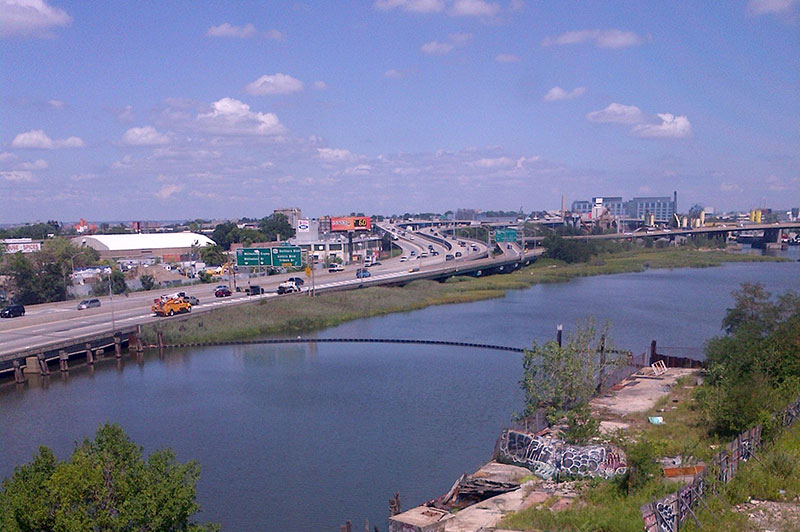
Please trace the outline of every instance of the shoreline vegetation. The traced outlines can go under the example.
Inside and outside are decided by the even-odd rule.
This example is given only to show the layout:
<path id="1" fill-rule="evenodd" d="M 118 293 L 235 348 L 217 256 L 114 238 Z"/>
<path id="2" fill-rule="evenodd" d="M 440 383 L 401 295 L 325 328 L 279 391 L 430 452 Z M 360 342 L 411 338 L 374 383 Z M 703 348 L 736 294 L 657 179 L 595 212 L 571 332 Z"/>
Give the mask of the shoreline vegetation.
<path id="1" fill-rule="evenodd" d="M 642 249 L 595 256 L 585 263 L 568 264 L 553 259 L 539 259 L 534 264 L 511 273 L 478 278 L 468 277 L 454 277 L 443 283 L 435 281 L 414 281 L 402 287 L 375 287 L 322 294 L 313 298 L 303 296 L 262 300 L 258 303 L 217 310 L 180 320 L 157 322 L 143 327 L 143 339 L 146 343 L 155 344 L 158 329 L 162 329 L 164 342 L 169 345 L 192 343 L 209 343 L 268 337 L 290 336 L 328 328 L 353 320 L 421 309 L 429 306 L 468 302 L 503 297 L 507 290 L 527 288 L 536 284 L 570 281 L 579 277 L 639 272 L 652 268 L 662 269 L 711 267 L 731 262 L 784 262 L 784 258 L 733 253 L 716 250 L 669 249 Z"/>

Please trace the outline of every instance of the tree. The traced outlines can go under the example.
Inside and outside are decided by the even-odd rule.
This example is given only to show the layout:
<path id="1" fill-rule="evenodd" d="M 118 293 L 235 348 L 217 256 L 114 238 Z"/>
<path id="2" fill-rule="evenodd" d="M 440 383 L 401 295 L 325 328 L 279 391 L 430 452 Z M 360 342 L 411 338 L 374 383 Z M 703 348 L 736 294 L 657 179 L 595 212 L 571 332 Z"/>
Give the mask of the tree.
<path id="1" fill-rule="evenodd" d="M 147 291 L 152 290 L 155 286 L 156 282 L 154 276 L 149 274 L 143 274 L 139 279 L 142 286 L 143 290 Z"/>
<path id="2" fill-rule="evenodd" d="M 587 262 L 590 258 L 594 251 L 592 244 L 584 241 L 571 239 L 566 239 L 554 234 L 550 234 L 544 239 L 543 245 L 546 249 L 545 257 L 564 261 L 565 263 Z"/>
<path id="3" fill-rule="evenodd" d="M 709 431 L 722 436 L 734 435 L 758 423 L 763 424 L 766 432 L 772 425 L 772 413 L 781 408 L 800 391 L 800 295 L 790 291 L 774 299 L 760 284 L 745 283 L 733 293 L 735 305 L 727 310 L 722 326 L 727 334 L 711 339 L 706 347 L 708 370 L 707 386 L 701 389 L 698 397 Z"/>
<path id="4" fill-rule="evenodd" d="M 273 241 L 279 236 L 283 241 L 293 237 L 295 234 L 295 230 L 291 225 L 285 215 L 278 213 L 273 213 L 272 215 L 261 219 L 258 224 L 259 229 L 266 237 L 266 241 Z"/>
<path id="5" fill-rule="evenodd" d="M 93 287 L 92 291 L 92 295 L 98 296 L 109 295 L 109 283 L 110 281 L 112 293 L 117 295 L 129 292 L 124 273 L 118 270 L 112 270 L 109 282 L 109 276 L 104 274 L 100 276 L 100 278 Z"/>
<path id="6" fill-rule="evenodd" d="M 532 349 L 526 350 L 523 359 L 523 375 L 520 385 L 525 394 L 525 408 L 518 417 L 525 418 L 543 410 L 551 422 L 555 422 L 567 416 L 569 428 L 566 435 L 574 440 L 585 440 L 596 434 L 599 424 L 592 417 L 588 407 L 589 401 L 605 383 L 613 368 L 627 362 L 627 355 L 613 349 L 608 335 L 609 323 L 599 331 L 591 319 L 578 325 L 576 332 L 568 338 L 566 344 L 561 346 L 554 340 L 541 345 L 534 342 Z"/>
<path id="7" fill-rule="evenodd" d="M 211 246 L 206 246 L 199 249 L 199 254 L 201 261 L 210 266 L 219 266 L 227 262 L 227 258 L 221 246 L 215 245 Z"/>
<path id="8" fill-rule="evenodd" d="M 117 424 L 105 424 L 98 429 L 94 440 L 85 439 L 81 445 L 76 447 L 68 461 L 58 462 L 50 448 L 42 447 L 31 463 L 17 467 L 12 477 L 4 480 L 0 489 L 0 529 L 11 532 L 73 530 L 136 531 L 181 531 L 196 532 L 220 529 L 212 525 L 193 524 L 189 519 L 200 509 L 195 500 L 200 465 L 193 461 L 183 464 L 176 463 L 174 453 L 168 449 L 158 450 L 145 459 L 141 450 Z"/>

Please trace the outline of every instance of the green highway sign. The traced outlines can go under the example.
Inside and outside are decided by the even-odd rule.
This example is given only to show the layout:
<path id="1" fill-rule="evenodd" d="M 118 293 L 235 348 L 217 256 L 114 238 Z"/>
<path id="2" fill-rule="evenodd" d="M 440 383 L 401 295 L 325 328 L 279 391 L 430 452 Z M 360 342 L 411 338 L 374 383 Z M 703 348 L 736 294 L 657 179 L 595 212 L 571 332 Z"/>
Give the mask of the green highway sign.
<path id="1" fill-rule="evenodd" d="M 517 229 L 499 229 L 495 231 L 495 241 L 499 243 L 500 242 L 516 242 L 517 238 Z"/>
<path id="2" fill-rule="evenodd" d="M 239 248 L 236 253 L 236 266 L 243 266 L 254 267 L 261 266 L 270 266 L 272 265 L 270 248 Z"/>
<path id="3" fill-rule="evenodd" d="M 293 266 L 298 267 L 302 266 L 301 248 L 296 246 L 284 246 L 280 247 L 272 248 L 272 266 Z"/>
<path id="4" fill-rule="evenodd" d="M 296 246 L 282 246 L 273 248 L 241 248 L 236 251 L 236 265 L 248 267 L 269 266 L 293 266 L 300 267 L 302 264 L 301 248 Z"/>

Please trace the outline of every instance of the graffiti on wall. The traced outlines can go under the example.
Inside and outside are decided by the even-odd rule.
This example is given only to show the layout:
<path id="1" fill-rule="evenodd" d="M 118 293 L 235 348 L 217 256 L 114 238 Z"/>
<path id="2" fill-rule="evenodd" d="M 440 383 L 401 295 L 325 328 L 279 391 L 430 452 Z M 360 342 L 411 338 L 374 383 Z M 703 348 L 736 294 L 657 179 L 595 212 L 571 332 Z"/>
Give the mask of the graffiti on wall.
<path id="1" fill-rule="evenodd" d="M 526 467 L 540 478 L 551 479 L 560 476 L 582 476 L 609 478 L 624 474 L 627 470 L 626 460 L 623 451 L 609 445 L 596 445 L 578 446 L 567 444 L 562 440 L 537 436 L 515 430 L 507 429 L 502 432 L 496 447 L 494 459 L 499 462 Z"/>

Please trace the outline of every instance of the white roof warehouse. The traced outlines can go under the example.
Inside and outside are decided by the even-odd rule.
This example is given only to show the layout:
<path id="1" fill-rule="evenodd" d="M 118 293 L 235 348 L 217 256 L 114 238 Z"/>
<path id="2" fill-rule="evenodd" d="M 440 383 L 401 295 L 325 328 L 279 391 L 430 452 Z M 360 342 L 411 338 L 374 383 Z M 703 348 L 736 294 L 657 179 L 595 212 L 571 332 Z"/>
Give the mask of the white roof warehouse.
<path id="1" fill-rule="evenodd" d="M 102 258 L 119 259 L 123 258 L 132 259 L 137 258 L 160 257 L 164 262 L 180 261 L 182 255 L 189 255 L 193 247 L 200 247 L 215 245 L 214 241 L 202 234 L 189 232 L 177 233 L 124 234 L 112 235 L 88 235 L 74 238 L 73 243 L 79 246 L 87 246 L 97 250 Z"/>

